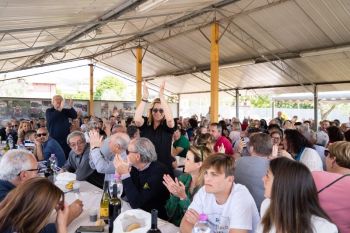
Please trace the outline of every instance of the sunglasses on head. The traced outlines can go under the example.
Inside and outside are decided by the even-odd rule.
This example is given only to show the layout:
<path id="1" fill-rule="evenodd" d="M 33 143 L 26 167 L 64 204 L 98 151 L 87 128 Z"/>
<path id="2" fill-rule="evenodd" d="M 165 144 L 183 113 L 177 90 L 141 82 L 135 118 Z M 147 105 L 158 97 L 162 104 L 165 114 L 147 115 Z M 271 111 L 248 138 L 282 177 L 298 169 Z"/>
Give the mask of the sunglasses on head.
<path id="1" fill-rule="evenodd" d="M 47 136 L 47 133 L 39 133 L 35 135 L 38 136 L 36 137 Z"/>
<path id="2" fill-rule="evenodd" d="M 159 108 L 153 108 L 152 111 L 153 113 L 157 113 L 159 111 L 160 114 L 163 114 L 164 110 L 161 108 L 157 109 Z"/>

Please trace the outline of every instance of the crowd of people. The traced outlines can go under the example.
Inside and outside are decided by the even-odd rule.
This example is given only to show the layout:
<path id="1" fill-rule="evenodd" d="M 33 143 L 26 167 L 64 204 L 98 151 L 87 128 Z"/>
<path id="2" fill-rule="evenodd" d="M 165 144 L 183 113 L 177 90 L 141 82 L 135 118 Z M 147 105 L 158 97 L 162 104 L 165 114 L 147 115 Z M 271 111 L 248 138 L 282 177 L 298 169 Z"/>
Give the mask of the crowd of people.
<path id="1" fill-rule="evenodd" d="M 188 118 L 174 118 L 164 96 L 164 82 L 159 89 L 159 97 L 149 103 L 147 86 L 143 86 L 142 101 L 136 108 L 135 116 L 116 120 L 117 115 L 105 120 L 94 116 L 78 118 L 71 100 L 68 108 L 64 108 L 64 99 L 58 95 L 52 98 L 53 107 L 48 109 L 45 118 L 33 120 L 11 120 L 0 132 L 2 140 L 12 138 L 11 149 L 1 156 L 0 165 L 0 232 L 16 232 L 25 233 L 54 232 L 65 233 L 67 225 L 81 214 L 83 203 L 78 200 L 67 206 L 62 192 L 45 178 L 38 177 L 38 161 L 48 161 L 53 153 L 61 170 L 76 173 L 77 180 L 86 181 L 102 189 L 104 182 L 119 176 L 123 184 L 123 196 L 133 208 L 140 208 L 149 212 L 153 209 L 157 209 L 160 217 L 180 227 L 180 232 L 191 232 L 201 213 L 206 214 L 212 232 L 243 233 L 253 232 L 264 233 L 270 232 L 293 233 L 318 232 L 331 233 L 335 232 L 350 233 L 350 205 L 348 199 L 350 192 L 350 123 L 324 120 L 320 122 L 298 121 L 297 117 L 283 119 L 280 111 L 277 117 L 268 122 L 263 119 L 246 119 L 241 122 L 235 118 L 212 122 L 205 118 L 199 119 L 195 116 Z M 52 210 L 58 216 L 52 219 Z"/>

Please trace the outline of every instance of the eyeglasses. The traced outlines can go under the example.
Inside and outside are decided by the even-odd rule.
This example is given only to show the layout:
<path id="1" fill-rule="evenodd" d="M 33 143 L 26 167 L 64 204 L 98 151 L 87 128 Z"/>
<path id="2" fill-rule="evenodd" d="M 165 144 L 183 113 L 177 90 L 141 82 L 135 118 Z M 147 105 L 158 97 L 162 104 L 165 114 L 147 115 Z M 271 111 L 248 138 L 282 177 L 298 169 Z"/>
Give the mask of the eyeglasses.
<path id="1" fill-rule="evenodd" d="M 18 125 L 11 125 L 11 127 L 18 127 Z"/>
<path id="2" fill-rule="evenodd" d="M 330 152 L 327 148 L 324 152 L 324 156 L 327 157 L 330 155 Z"/>
<path id="3" fill-rule="evenodd" d="M 127 154 L 132 153 L 139 153 L 136 151 L 132 151 L 126 150 L 126 152 Z"/>
<path id="4" fill-rule="evenodd" d="M 80 141 L 76 142 L 78 143 L 71 143 L 68 145 L 72 148 L 74 148 L 78 146 L 78 147 L 85 144 L 84 142 Z"/>
<path id="5" fill-rule="evenodd" d="M 37 169 L 33 169 L 23 170 L 24 171 L 19 172 L 17 176 L 18 176 L 22 173 L 20 172 L 28 171 L 37 171 L 38 174 L 41 169 L 39 168 L 35 168 Z"/>
<path id="6" fill-rule="evenodd" d="M 37 135 L 36 133 L 36 137 L 47 136 L 47 133 L 38 133 Z"/>
<path id="7" fill-rule="evenodd" d="M 163 114 L 164 112 L 165 111 L 161 108 L 157 109 L 159 108 L 153 108 L 152 111 L 153 113 L 157 113 L 159 111 L 160 114 Z"/>

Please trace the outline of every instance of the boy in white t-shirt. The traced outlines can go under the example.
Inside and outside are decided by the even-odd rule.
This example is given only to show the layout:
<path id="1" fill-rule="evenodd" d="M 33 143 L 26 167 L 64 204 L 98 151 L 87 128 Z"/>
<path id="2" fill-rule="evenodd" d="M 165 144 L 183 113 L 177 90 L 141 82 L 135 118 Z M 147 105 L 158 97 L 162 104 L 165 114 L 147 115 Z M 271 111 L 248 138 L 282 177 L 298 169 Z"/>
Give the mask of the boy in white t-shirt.
<path id="1" fill-rule="evenodd" d="M 203 163 L 202 168 L 204 172 L 204 186 L 198 191 L 181 222 L 180 228 L 180 232 L 185 233 L 190 233 L 194 225 L 198 220 L 199 214 L 203 213 L 207 215 L 209 224 L 213 233 L 242 233 L 255 232 L 255 230 L 260 218 L 253 198 L 246 187 L 242 185 L 234 183 L 234 160 L 232 157 L 219 153 L 209 156 Z"/>

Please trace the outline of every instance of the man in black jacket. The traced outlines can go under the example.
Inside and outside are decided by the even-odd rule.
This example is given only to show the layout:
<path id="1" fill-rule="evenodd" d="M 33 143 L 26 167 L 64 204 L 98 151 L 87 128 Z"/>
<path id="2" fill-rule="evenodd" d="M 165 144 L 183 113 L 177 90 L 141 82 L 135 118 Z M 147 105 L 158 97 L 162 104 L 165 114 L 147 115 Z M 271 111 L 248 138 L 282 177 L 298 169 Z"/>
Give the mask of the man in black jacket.
<path id="1" fill-rule="evenodd" d="M 128 152 L 128 161 L 132 166 L 130 168 L 128 163 L 122 160 L 120 155 L 115 156 L 114 164 L 116 168 L 116 172 L 120 174 L 121 176 L 125 194 L 132 208 L 140 208 L 149 212 L 153 209 L 157 209 L 159 218 L 167 219 L 166 211 L 164 206 L 169 197 L 169 193 L 165 186 L 162 184 L 163 175 L 167 173 L 167 169 L 165 165 L 157 161 L 157 156 L 154 146 L 150 140 L 146 138 L 139 138 L 131 141 L 128 147 L 127 154 Z"/>
<path id="2" fill-rule="evenodd" d="M 53 107 L 46 110 L 46 114 L 47 128 L 51 137 L 55 139 L 61 146 L 64 151 L 67 159 L 70 149 L 66 142 L 67 137 L 70 132 L 70 127 L 69 118 L 73 119 L 77 118 L 77 113 L 73 107 L 73 102 L 71 99 L 69 103 L 69 108 L 63 108 L 64 104 L 63 97 L 59 95 L 55 95 L 52 99 L 52 103 Z"/>

